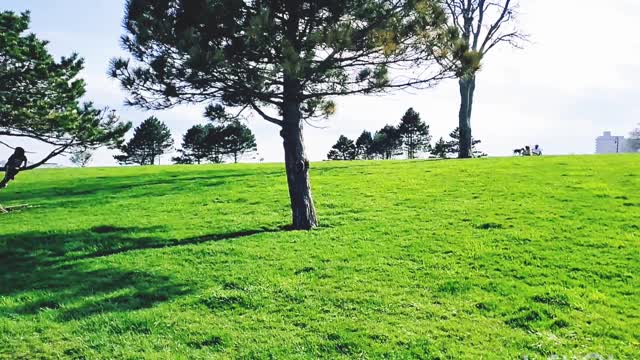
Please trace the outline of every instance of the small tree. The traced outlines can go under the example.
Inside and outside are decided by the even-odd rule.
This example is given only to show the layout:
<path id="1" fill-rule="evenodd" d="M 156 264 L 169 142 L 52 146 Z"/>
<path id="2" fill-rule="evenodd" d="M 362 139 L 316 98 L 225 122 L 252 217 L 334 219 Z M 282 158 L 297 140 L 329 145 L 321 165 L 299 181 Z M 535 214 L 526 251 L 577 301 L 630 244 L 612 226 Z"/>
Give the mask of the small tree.
<path id="1" fill-rule="evenodd" d="M 123 164 L 154 165 L 157 158 L 172 148 L 174 143 L 169 128 L 155 117 L 152 116 L 142 122 L 139 126 L 135 128 L 133 137 L 125 144 L 119 147 L 123 154 L 114 156 L 117 161 Z"/>
<path id="2" fill-rule="evenodd" d="M 432 148 L 430 152 L 434 157 L 437 157 L 443 159 L 447 159 L 449 153 L 451 153 L 451 148 L 450 143 L 446 141 L 441 137 L 440 138 L 435 144 Z"/>
<path id="3" fill-rule="evenodd" d="M 449 150 L 450 153 L 459 153 L 460 141 L 461 135 L 460 130 L 457 126 L 449 135 L 452 140 L 448 142 Z M 488 156 L 476 147 L 481 143 L 481 140 L 477 140 L 472 138 L 472 146 L 471 148 L 473 157 L 483 157 Z"/>
<path id="4" fill-rule="evenodd" d="M 224 127 L 223 132 L 223 145 L 225 154 L 229 156 L 233 159 L 234 163 L 238 162 L 239 158 L 245 154 L 257 151 L 257 147 L 255 137 L 250 129 L 239 121 L 234 121 Z"/>
<path id="5" fill-rule="evenodd" d="M 398 128 L 399 135 L 401 136 L 404 148 L 407 154 L 408 159 L 415 159 L 419 152 L 428 150 L 430 145 L 431 137 L 429 133 L 429 126 L 422 121 L 419 114 L 413 108 L 409 108 L 401 120 L 401 122 Z"/>
<path id="6" fill-rule="evenodd" d="M 373 139 L 371 132 L 365 130 L 358 138 L 355 143 L 356 147 L 357 156 L 362 159 L 370 160 L 374 155 L 372 151 Z"/>
<path id="7" fill-rule="evenodd" d="M 81 167 L 85 167 L 91 162 L 93 155 L 91 150 L 87 148 L 80 148 L 75 150 L 74 150 L 71 155 L 70 160 L 74 165 Z"/>
<path id="8" fill-rule="evenodd" d="M 188 129 L 183 137 L 182 148 L 178 152 L 182 155 L 173 158 L 173 161 L 178 164 L 193 164 L 195 163 L 200 164 L 201 162 L 209 157 L 208 147 L 206 141 L 209 127 L 201 125 L 196 125 Z"/>
<path id="9" fill-rule="evenodd" d="M 222 115 L 225 107 L 239 110 L 250 109 L 278 127 L 282 140 L 294 229 L 311 229 L 318 224 L 310 187 L 309 166 L 303 136 L 303 121 L 333 114 L 336 106 L 331 97 L 342 95 L 380 93 L 393 89 L 431 86 L 445 75 L 440 67 L 434 67 L 434 48 L 450 41 L 445 14 L 437 0 L 304 0 L 296 1 L 262 0 L 233 1 L 221 0 L 198 1 L 190 0 L 129 0 L 126 9 L 124 46 L 136 61 L 118 59 L 113 61 L 111 73 L 131 95 L 130 104 L 150 109 L 166 109 L 181 103 L 209 103 L 212 110 Z M 391 69 L 402 70 L 402 76 L 389 76 Z"/>
<path id="10" fill-rule="evenodd" d="M 628 146 L 630 150 L 636 152 L 640 151 L 640 123 L 639 125 L 638 123 L 639 127 L 633 130 L 630 134 L 630 138 L 628 141 Z"/>
<path id="11" fill-rule="evenodd" d="M 334 144 L 331 151 L 329 152 L 328 157 L 329 160 L 355 160 L 357 155 L 357 151 L 356 146 L 353 140 L 349 139 L 345 136 L 341 135 L 338 140 L 336 144 Z"/>
<path id="12" fill-rule="evenodd" d="M 460 158 L 469 158 L 473 156 L 472 145 L 471 117 L 476 85 L 476 76 L 486 55 L 495 47 L 505 43 L 512 46 L 518 47 L 522 41 L 526 40 L 526 36 L 519 31 L 515 24 L 515 16 L 516 0 L 442 0 L 453 24 L 457 31 L 460 38 L 450 55 L 459 83 L 461 102 L 459 112 L 460 144 L 458 152 Z"/>
<path id="13" fill-rule="evenodd" d="M 34 169 L 46 163 L 53 158 L 78 148 L 95 148 L 101 146 L 120 146 L 124 135 L 131 127 L 131 123 L 121 123 L 115 112 L 97 109 L 90 103 L 80 104 L 80 100 L 85 94 L 85 82 L 77 77 L 83 68 L 83 60 L 74 54 L 56 61 L 47 51 L 47 42 L 39 39 L 35 35 L 26 33 L 29 27 L 30 18 L 28 12 L 18 15 L 12 12 L 0 12 L 0 137 L 20 139 L 30 139 L 49 146 L 50 152 L 41 159 L 35 161 L 25 169 Z"/>
<path id="14" fill-rule="evenodd" d="M 383 159 L 388 160 L 401 153 L 402 143 L 402 138 L 397 128 L 391 125 L 387 125 L 373 135 L 372 151 Z"/>

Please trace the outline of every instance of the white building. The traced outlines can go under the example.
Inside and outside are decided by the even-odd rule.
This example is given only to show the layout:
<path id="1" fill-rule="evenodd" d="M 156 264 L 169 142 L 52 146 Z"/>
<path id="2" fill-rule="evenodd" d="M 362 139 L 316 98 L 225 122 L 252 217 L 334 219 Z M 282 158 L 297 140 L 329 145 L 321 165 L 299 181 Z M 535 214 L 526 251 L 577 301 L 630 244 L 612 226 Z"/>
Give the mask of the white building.
<path id="1" fill-rule="evenodd" d="M 610 131 L 606 131 L 603 135 L 598 137 L 596 140 L 596 154 L 604 154 L 621 153 L 628 152 L 627 143 L 624 136 L 612 136 Z"/>

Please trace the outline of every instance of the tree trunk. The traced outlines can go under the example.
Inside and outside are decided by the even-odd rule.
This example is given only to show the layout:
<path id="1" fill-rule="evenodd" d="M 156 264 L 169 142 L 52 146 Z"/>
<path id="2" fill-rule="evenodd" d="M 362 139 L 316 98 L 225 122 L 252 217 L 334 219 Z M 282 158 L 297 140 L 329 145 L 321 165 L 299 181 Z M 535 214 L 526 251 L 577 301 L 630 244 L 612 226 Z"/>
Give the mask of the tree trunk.
<path id="1" fill-rule="evenodd" d="M 472 138 L 471 119 L 475 86 L 475 75 L 466 76 L 459 79 L 459 85 L 461 98 L 461 102 L 459 114 L 459 128 L 460 132 L 459 141 L 459 158 L 470 158 L 473 156 L 472 149 Z"/>
<path id="2" fill-rule="evenodd" d="M 301 94 L 299 81 L 285 78 L 285 102 L 283 108 L 283 127 L 281 133 L 285 154 L 285 162 L 292 213 L 292 227 L 296 230 L 308 230 L 314 228 L 318 224 L 310 187 L 309 170 L 309 162 L 306 156 L 302 128 L 302 119 L 301 117 L 299 95 Z"/>

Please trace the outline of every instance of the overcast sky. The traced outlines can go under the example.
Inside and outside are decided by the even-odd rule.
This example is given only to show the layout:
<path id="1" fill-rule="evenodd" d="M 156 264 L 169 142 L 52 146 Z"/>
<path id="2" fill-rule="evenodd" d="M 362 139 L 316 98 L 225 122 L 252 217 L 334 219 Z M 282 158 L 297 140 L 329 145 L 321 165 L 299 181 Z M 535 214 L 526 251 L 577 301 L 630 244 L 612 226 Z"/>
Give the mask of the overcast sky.
<path id="1" fill-rule="evenodd" d="M 540 144 L 547 154 L 589 154 L 595 151 L 595 138 L 606 130 L 625 136 L 640 120 L 639 100 L 640 96 L 640 37 L 635 35 L 640 18 L 640 0 L 521 0 L 520 26 L 531 35 L 531 42 L 522 50 L 504 48 L 493 52 L 485 60 L 483 68 L 479 74 L 472 123 L 475 137 L 482 140 L 482 150 L 493 156 L 509 155 L 512 149 L 528 144 Z M 87 99 L 99 105 L 116 108 L 123 119 L 137 124 L 152 114 L 170 126 L 178 145 L 183 133 L 194 124 L 203 123 L 202 108 L 197 106 L 184 107 L 162 112 L 147 112 L 122 106 L 126 94 L 120 90 L 118 83 L 108 78 L 106 74 L 110 57 L 125 55 L 118 44 L 125 0 L 0 0 L 0 9 L 16 11 L 31 10 L 31 31 L 50 42 L 49 49 L 56 57 L 78 52 L 86 61 L 86 68 L 82 74 L 88 85 Z M 328 150 L 341 133 L 354 139 L 365 129 L 373 132 L 387 124 L 397 124 L 408 107 L 414 107 L 428 124 L 435 139 L 446 135 L 456 126 L 459 100 L 456 81 L 445 81 L 434 89 L 413 94 L 399 93 L 386 96 L 365 97 L 355 96 L 337 99 L 338 109 L 337 114 L 323 124 L 323 129 L 305 128 L 308 156 L 315 161 L 324 159 Z M 256 116 L 247 123 L 256 134 L 260 157 L 268 161 L 283 161 L 283 151 L 277 128 Z M 102 149 L 93 165 L 114 165 L 112 154 Z M 3 159 L 9 155 L 7 149 L 1 148 L 0 155 Z M 29 143 L 30 150 L 39 151 L 44 149 Z M 25 145 L 13 139 L 13 145 Z"/>

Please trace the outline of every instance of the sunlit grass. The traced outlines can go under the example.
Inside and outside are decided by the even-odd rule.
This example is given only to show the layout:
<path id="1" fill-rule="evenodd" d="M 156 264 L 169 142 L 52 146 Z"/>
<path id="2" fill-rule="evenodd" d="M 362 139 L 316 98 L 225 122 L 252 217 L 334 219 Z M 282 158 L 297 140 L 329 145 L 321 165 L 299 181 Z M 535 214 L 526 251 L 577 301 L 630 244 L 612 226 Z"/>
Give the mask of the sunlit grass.
<path id="1" fill-rule="evenodd" d="M 639 155 L 492 159 L 461 161 L 337 162 L 313 164 L 312 181 L 321 227 L 311 232 L 286 232 L 290 214 L 283 168 L 279 164 L 48 170 L 20 174 L 8 189 L 0 191 L 2 205 L 31 204 L 33 208 L 0 216 L 0 358 L 190 358 L 287 358 L 492 359 L 600 354 L 620 359 L 637 357 L 640 352 L 640 161 Z"/>

